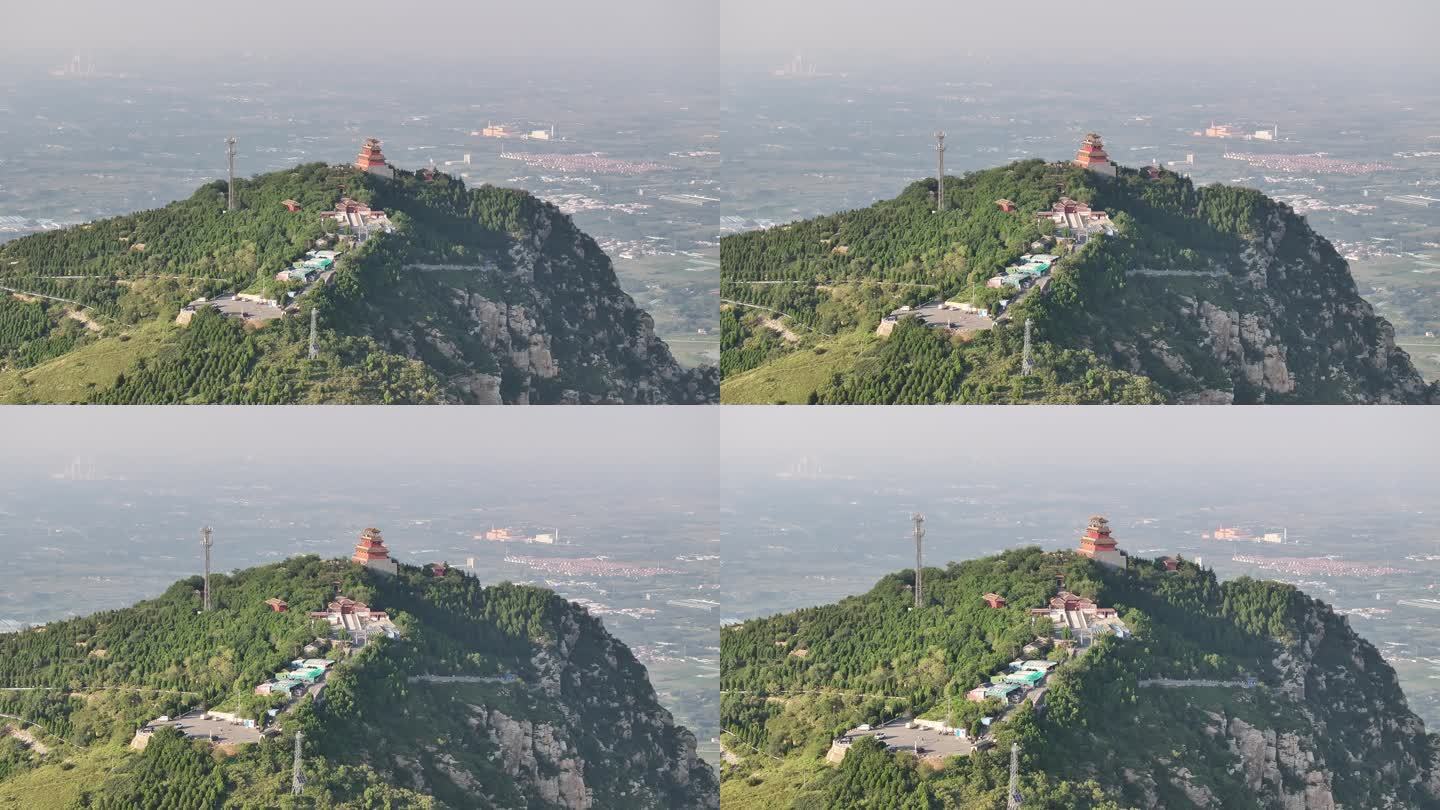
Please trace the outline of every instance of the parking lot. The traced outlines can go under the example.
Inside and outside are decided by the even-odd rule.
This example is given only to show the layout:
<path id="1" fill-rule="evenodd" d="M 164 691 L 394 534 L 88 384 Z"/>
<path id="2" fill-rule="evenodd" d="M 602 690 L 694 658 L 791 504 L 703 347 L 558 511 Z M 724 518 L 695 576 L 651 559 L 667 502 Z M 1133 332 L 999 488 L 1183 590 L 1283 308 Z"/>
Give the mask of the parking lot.
<path id="1" fill-rule="evenodd" d="M 218 296 L 209 302 L 211 306 L 223 314 L 243 320 L 259 322 L 277 319 L 284 315 L 284 311 L 281 307 L 266 303 L 238 299 L 232 295 Z"/>
<path id="2" fill-rule="evenodd" d="M 911 316 L 916 317 L 929 327 L 943 328 L 953 331 L 981 331 L 991 329 L 994 322 L 987 314 L 963 311 L 957 308 L 944 307 L 940 301 L 936 300 L 909 309 L 892 311 L 888 317 L 898 319 Z"/>
<path id="3" fill-rule="evenodd" d="M 187 737 L 210 740 L 213 734 L 217 743 L 254 743 L 261 739 L 260 730 L 216 719 L 204 719 L 197 713 L 192 713 L 163 722 L 157 721 L 149 725 L 157 728 L 164 726 L 174 726 Z"/>
<path id="4" fill-rule="evenodd" d="M 881 727 L 865 731 L 853 731 L 848 734 L 853 738 L 865 736 L 877 736 L 888 749 L 915 752 L 918 744 L 920 756 L 943 758 L 959 755 L 969 755 L 974 749 L 973 741 L 925 728 L 908 729 L 904 720 L 895 720 Z"/>

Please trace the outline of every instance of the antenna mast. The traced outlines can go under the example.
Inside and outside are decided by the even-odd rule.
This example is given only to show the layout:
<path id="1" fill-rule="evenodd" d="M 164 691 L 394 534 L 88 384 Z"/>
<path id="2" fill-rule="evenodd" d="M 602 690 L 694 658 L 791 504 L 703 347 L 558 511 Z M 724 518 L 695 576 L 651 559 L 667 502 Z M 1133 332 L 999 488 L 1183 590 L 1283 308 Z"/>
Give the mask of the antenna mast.
<path id="1" fill-rule="evenodd" d="M 946 149 L 944 142 L 946 135 L 942 130 L 935 133 L 937 158 L 937 211 L 941 212 L 945 211 L 944 182 L 944 153 Z"/>
<path id="2" fill-rule="evenodd" d="M 309 359 L 313 360 L 318 357 L 317 328 L 318 309 L 312 305 L 311 312 L 310 325 L 309 348 L 308 353 Z"/>
<path id="3" fill-rule="evenodd" d="M 235 183 L 235 160 L 236 156 L 235 149 L 237 141 L 233 136 L 226 138 L 228 165 L 228 187 L 227 210 L 234 211 L 237 207 Z"/>
<path id="4" fill-rule="evenodd" d="M 212 529 L 207 526 L 201 529 L 202 538 L 201 542 L 204 550 L 203 604 L 203 610 L 207 612 L 211 611 L 211 595 L 209 579 L 211 565 Z"/>
<path id="5" fill-rule="evenodd" d="M 292 794 L 297 796 L 301 794 L 303 782 L 301 774 L 302 742 L 303 733 L 297 729 L 295 737 L 292 777 Z"/>
<path id="6" fill-rule="evenodd" d="M 916 547 L 915 584 L 914 588 L 915 598 L 915 608 L 920 608 L 923 604 L 922 557 L 922 546 L 924 534 L 924 517 L 919 513 L 914 513 L 912 517 Z"/>
<path id="7" fill-rule="evenodd" d="M 1022 799 L 1018 789 L 1019 763 L 1018 758 L 1020 747 L 1018 743 L 1012 743 L 1010 765 L 1010 774 L 1007 798 L 1007 810 L 1020 810 L 1022 803 Z"/>
<path id="8" fill-rule="evenodd" d="M 1031 341 L 1032 319 L 1027 317 L 1025 326 L 1021 374 L 1027 376 L 1033 373 L 1033 367 Z"/>

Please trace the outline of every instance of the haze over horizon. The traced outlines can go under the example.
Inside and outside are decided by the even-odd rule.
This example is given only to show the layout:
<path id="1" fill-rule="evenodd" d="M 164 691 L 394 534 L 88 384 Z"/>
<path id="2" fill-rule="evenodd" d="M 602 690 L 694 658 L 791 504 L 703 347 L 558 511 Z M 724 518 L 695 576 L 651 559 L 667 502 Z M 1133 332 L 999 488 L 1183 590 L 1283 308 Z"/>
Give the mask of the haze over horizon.
<path id="1" fill-rule="evenodd" d="M 891 406 L 858 406 L 838 408 L 726 408 L 721 424 L 720 450 L 722 477 L 778 471 L 801 457 L 823 456 L 830 473 L 851 473 L 865 468 L 890 481 L 893 470 L 903 467 L 910 478 L 930 472 L 963 481 L 1001 482 L 992 470 L 1020 466 L 1030 469 L 1084 468 L 1093 474 L 1120 469 L 1134 474 L 1156 469 L 1179 479 L 1216 469 L 1281 478 L 1289 483 L 1389 476 L 1417 483 L 1440 476 L 1435 440 L 1437 419 L 1428 408 L 1391 408 L 1378 420 L 1365 408 L 1326 407 L 1267 409 L 1116 407 L 968 407 L 963 421 L 950 406 L 905 406 L 903 421 Z"/>
<path id="2" fill-rule="evenodd" d="M 1011 68 L 1037 63 L 1119 64 L 1132 60 L 1159 66 L 1236 63 L 1251 65 L 1291 62 L 1377 70 L 1401 63 L 1440 66 L 1440 57 L 1425 39 L 1440 19 L 1440 6 L 1421 0 L 1376 0 L 1370 3 L 1308 2 L 1253 3 L 1242 0 L 1216 0 L 1202 6 L 1146 0 L 1113 0 L 1092 4 L 1042 0 L 1018 4 L 945 3 L 938 0 L 901 0 L 884 4 L 882 14 L 868 0 L 795 0 L 779 4 L 757 0 L 737 0 L 724 4 L 721 45 L 727 61 L 739 63 L 796 51 L 830 63 L 835 71 L 859 64 L 929 65 L 938 73 L 958 60 L 980 60 Z M 1098 76 L 1097 90 L 1112 77 Z"/>
<path id="3" fill-rule="evenodd" d="M 567 409 L 563 413 L 531 408 L 479 409 L 336 406 L 173 408 L 163 406 L 124 408 L 15 408 L 8 412 L 4 480 L 49 475 L 57 462 L 78 456 L 152 468 L 247 465 L 261 467 L 353 465 L 379 476 L 390 466 L 469 464 L 494 472 L 553 472 L 557 477 L 594 476 L 597 470 L 622 471 L 637 484 L 688 469 L 701 479 L 712 478 L 717 415 L 708 409 L 664 408 L 649 414 L 646 409 Z"/>
<path id="4" fill-rule="evenodd" d="M 530 70 L 556 64 L 572 65 L 597 60 L 626 65 L 713 66 L 715 59 L 716 4 L 700 0 L 627 0 L 623 9 L 577 0 L 554 0 L 542 6 L 495 1 L 421 0 L 401 6 L 370 0 L 352 0 L 342 6 L 262 0 L 235 7 L 217 7 L 178 0 L 137 0 L 124 4 L 79 0 L 65 4 L 27 3 L 6 9 L 6 26 L 0 37 L 0 62 L 46 66 L 77 53 L 93 51 L 124 57 L 128 62 L 206 61 L 225 62 L 234 54 L 289 58 L 297 61 L 352 64 L 359 70 L 354 80 L 363 81 L 364 70 L 396 71 L 404 66 L 396 57 L 462 57 L 475 63 L 514 63 Z"/>

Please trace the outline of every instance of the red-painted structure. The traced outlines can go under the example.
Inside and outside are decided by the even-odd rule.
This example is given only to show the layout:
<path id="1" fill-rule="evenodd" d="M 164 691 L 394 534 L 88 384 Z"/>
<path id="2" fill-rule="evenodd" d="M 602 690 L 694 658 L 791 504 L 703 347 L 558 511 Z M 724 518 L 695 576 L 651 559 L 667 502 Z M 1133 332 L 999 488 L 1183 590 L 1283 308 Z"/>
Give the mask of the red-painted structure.
<path id="1" fill-rule="evenodd" d="M 373 562 L 382 562 L 390 560 L 388 550 L 384 543 L 379 529 L 371 527 L 363 531 L 357 544 L 353 555 L 352 560 L 363 565 Z"/>
<path id="2" fill-rule="evenodd" d="M 1005 607 L 1008 604 L 1004 597 L 994 593 L 987 593 L 982 597 L 989 607 L 993 609 L 997 609 Z"/>
<path id="3" fill-rule="evenodd" d="M 1089 133 L 1084 139 L 1075 159 L 1075 164 L 1086 169 L 1112 175 L 1115 173 L 1114 166 L 1109 160 L 1100 135 L 1096 133 Z"/>
<path id="4" fill-rule="evenodd" d="M 1007 199 L 996 200 L 996 205 L 1004 212 L 1014 212 L 1016 208 L 1015 204 L 1011 201 Z"/>
<path id="5" fill-rule="evenodd" d="M 292 199 L 288 199 L 281 202 L 281 205 L 285 207 L 290 212 L 296 212 L 302 209 L 299 202 Z"/>
<path id="6" fill-rule="evenodd" d="M 271 598 L 264 601 L 269 606 L 273 612 L 286 612 L 288 609 L 288 605 L 284 600 L 277 598 Z"/>
<path id="7" fill-rule="evenodd" d="M 1094 559 L 1104 559 L 1106 554 L 1118 553 L 1116 541 L 1111 537 L 1111 530 L 1105 517 L 1099 515 L 1090 517 L 1088 526 L 1080 541 L 1079 554 Z"/>
<path id="8" fill-rule="evenodd" d="M 381 141 L 375 138 L 367 138 L 364 142 L 354 165 L 358 169 L 365 171 L 380 169 L 388 171 L 388 166 L 381 150 Z"/>

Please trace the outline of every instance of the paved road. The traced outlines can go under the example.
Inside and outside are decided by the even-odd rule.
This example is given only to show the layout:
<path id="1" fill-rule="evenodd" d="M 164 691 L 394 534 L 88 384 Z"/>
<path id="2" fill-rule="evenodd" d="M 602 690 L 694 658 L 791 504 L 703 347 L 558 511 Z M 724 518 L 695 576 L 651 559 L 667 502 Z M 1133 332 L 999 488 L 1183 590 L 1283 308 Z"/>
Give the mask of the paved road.
<path id="1" fill-rule="evenodd" d="M 1229 272 L 1221 270 L 1202 271 L 1194 270 L 1161 270 L 1141 268 L 1126 270 L 1126 276 L 1167 277 L 1206 277 L 1217 278 L 1232 276 Z"/>
<path id="2" fill-rule="evenodd" d="M 519 683 L 519 679 L 509 673 L 505 676 L 454 676 L 422 675 L 412 676 L 407 679 L 411 682 L 444 683 Z"/>
<path id="3" fill-rule="evenodd" d="M 35 292 L 22 290 L 2 285 L 0 285 L 0 290 L 16 294 L 41 298 L 75 305 L 79 307 L 93 311 L 97 316 L 113 320 L 92 307 L 75 300 L 58 297 Z"/>
<path id="4" fill-rule="evenodd" d="M 15 715 L 0 713 L 0 718 L 12 719 L 40 729 L 44 732 L 60 740 L 67 745 L 77 748 L 81 747 L 73 744 L 56 734 L 55 734 L 39 724 L 22 717 Z M 37 751 L 45 747 L 33 741 L 33 736 L 31 746 L 38 746 Z M 27 733 L 25 733 L 26 738 L 31 736 Z M 19 729 L 15 729 L 17 733 L 21 733 Z M 41 753 L 45 753 L 42 749 Z"/>
<path id="5" fill-rule="evenodd" d="M 788 318 L 795 324 L 818 334 L 829 336 L 834 336 L 802 323 L 786 313 L 767 307 L 734 300 L 721 297 L 720 301 L 731 305 L 756 309 L 773 313 L 781 317 Z"/>
<path id="6" fill-rule="evenodd" d="M 1258 684 L 1254 681 L 1244 680 L 1172 679 L 1144 679 L 1137 681 L 1140 687 L 1153 686 L 1168 688 L 1206 687 L 1241 688 L 1253 688 Z"/>
<path id="7" fill-rule="evenodd" d="M 837 279 L 819 282 L 812 279 L 796 280 L 739 280 L 727 279 L 724 283 L 731 284 L 758 285 L 774 285 L 801 284 L 821 288 L 846 284 L 867 284 L 871 283 L 891 286 L 914 287 L 937 289 L 938 285 L 925 283 L 889 281 L 877 279 Z"/>

